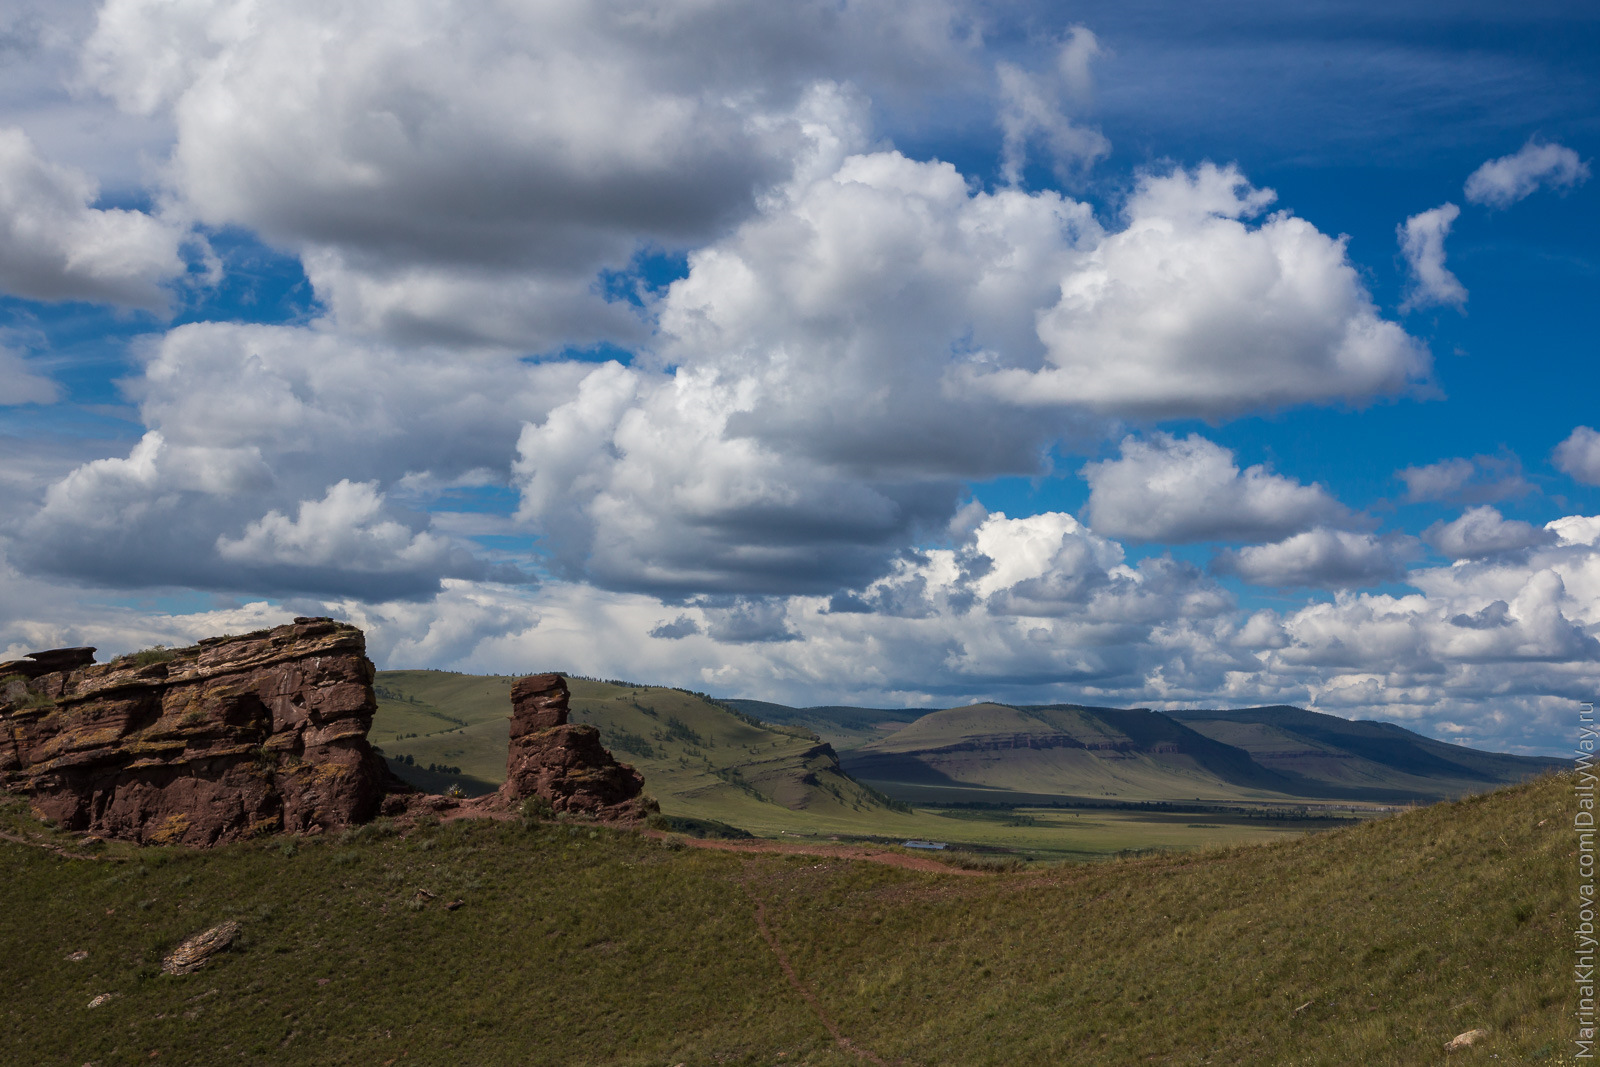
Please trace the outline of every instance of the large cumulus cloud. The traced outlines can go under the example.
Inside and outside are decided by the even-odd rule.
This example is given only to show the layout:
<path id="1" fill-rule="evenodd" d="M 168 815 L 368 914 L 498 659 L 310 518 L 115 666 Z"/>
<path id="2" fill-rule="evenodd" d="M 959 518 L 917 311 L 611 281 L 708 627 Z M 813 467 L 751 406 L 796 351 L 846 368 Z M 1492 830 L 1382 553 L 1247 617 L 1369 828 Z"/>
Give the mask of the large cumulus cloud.
<path id="1" fill-rule="evenodd" d="M 694 2 L 549 4 L 367 0 L 334 6 L 301 0 L 261 9 L 251 0 L 109 0 L 84 53 L 87 78 L 134 115 L 169 114 L 176 130 L 167 180 L 188 211 L 212 226 L 239 225 L 300 254 L 317 291 L 343 326 L 395 337 L 474 341 L 537 350 L 604 339 L 636 341 L 643 331 L 625 302 L 609 301 L 595 282 L 600 270 L 623 270 L 642 248 L 692 248 L 749 214 L 758 191 L 785 176 L 816 85 L 855 71 L 892 98 L 896 86 L 932 87 L 937 70 L 957 76 L 965 63 L 971 30 L 954 5 L 894 3 L 748 5 Z"/>
<path id="2" fill-rule="evenodd" d="M 108 587 L 183 586 L 231 590 L 345 592 L 380 598 L 436 592 L 440 578 L 521 578 L 521 573 L 486 563 L 458 539 L 431 527 L 442 518 L 406 508 L 454 480 L 508 482 L 512 452 L 523 420 L 548 410 L 583 372 L 567 365 L 528 365 L 506 357 L 457 362 L 430 351 L 402 351 L 299 328 L 202 323 L 176 328 L 147 347 L 143 375 L 130 385 L 148 432 L 127 455 L 86 462 L 49 486 L 38 507 L 14 510 L 7 523 L 15 559 L 35 570 Z"/>
<path id="3" fill-rule="evenodd" d="M 1090 524 L 1097 532 L 1136 541 L 1172 543 L 1213 540 L 1256 540 L 1282 537 L 1319 523 L 1347 521 L 1354 517 L 1320 485 L 1305 485 L 1256 465 L 1240 470 L 1231 451 L 1194 434 L 1182 439 L 1159 433 L 1147 441 L 1129 436 L 1122 441 L 1119 458 L 1088 464 L 1082 472 L 1091 489 L 1086 509 Z"/>
<path id="4" fill-rule="evenodd" d="M 524 434 L 520 448 L 521 518 L 550 539 L 566 576 L 586 575 L 617 588 L 774 592 L 848 584 L 885 565 L 894 551 L 943 527 L 969 479 L 1041 472 L 1050 447 L 1082 445 L 1110 413 L 1161 412 L 1210 415 L 1308 401 L 1348 401 L 1408 388 L 1427 374 L 1426 354 L 1402 329 L 1378 317 L 1337 242 L 1282 214 L 1251 230 L 1230 216 L 1267 200 L 1236 173 L 1208 166 L 1144 181 L 1125 229 L 1108 233 L 1088 206 L 1053 192 L 975 189 L 948 163 L 915 161 L 893 151 L 859 152 L 850 129 L 818 129 L 793 178 L 730 236 L 690 255 L 689 272 L 661 299 L 653 366 L 596 370 L 578 397 Z M 1253 471 L 1238 481 L 1247 508 L 1228 530 L 1184 536 L 1223 536 L 1256 529 L 1279 533 L 1346 515 L 1324 491 Z M 1099 325 L 1068 345 L 1058 325 L 1083 313 Z M 1133 345 L 1154 327 L 1161 343 Z M 1072 373 L 1052 363 L 1071 351 Z"/>
<path id="5" fill-rule="evenodd" d="M 1236 168 L 1209 165 L 1144 176 L 1125 208 L 1127 225 L 1098 244 L 1058 281 L 1059 297 L 1037 314 L 1042 354 L 1018 353 L 992 367 L 975 366 L 968 377 L 973 386 L 1021 405 L 1082 405 L 1098 411 L 1212 417 L 1335 399 L 1354 401 L 1406 391 L 1428 375 L 1426 351 L 1397 325 L 1382 318 L 1338 239 L 1285 212 L 1271 213 L 1258 226 L 1247 223 L 1276 198 L 1271 190 L 1254 189 Z"/>
<path id="6" fill-rule="evenodd" d="M 96 182 L 83 172 L 42 158 L 28 135 L 19 128 L 0 128 L 0 292 L 46 301 L 81 300 L 127 305 L 154 310 L 165 310 L 170 297 L 164 287 L 187 269 L 179 251 L 186 229 L 140 211 L 94 207 L 100 193 Z"/>

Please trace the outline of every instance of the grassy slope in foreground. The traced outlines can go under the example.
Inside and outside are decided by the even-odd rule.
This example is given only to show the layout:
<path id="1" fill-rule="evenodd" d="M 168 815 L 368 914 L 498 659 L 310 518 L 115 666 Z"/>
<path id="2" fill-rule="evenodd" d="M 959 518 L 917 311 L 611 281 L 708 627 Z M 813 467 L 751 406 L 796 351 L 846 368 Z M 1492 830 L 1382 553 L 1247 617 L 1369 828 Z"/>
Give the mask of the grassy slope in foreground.
<path id="1" fill-rule="evenodd" d="M 790 984 L 756 924 L 756 901 L 798 976 L 855 1045 L 902 1064 L 1435 1064 L 1452 1035 L 1483 1027 L 1491 1036 L 1450 1063 L 1569 1063 L 1571 778 L 1553 778 L 1276 845 L 965 879 L 807 856 L 745 856 L 672 849 L 638 835 L 559 824 L 457 823 L 397 838 L 375 828 L 320 840 L 266 839 L 205 852 L 105 847 L 126 862 L 84 862 L 0 840 L 0 950 L 7 990 L 0 1030 L 0 1063 L 140 1062 L 309 1064 L 434 1063 L 590 1065 L 853 1064 Z M 244 925 L 238 946 L 184 979 L 158 974 L 159 958 L 181 937 L 227 918 Z M 23 825 L 12 804 L 8 830 Z"/>

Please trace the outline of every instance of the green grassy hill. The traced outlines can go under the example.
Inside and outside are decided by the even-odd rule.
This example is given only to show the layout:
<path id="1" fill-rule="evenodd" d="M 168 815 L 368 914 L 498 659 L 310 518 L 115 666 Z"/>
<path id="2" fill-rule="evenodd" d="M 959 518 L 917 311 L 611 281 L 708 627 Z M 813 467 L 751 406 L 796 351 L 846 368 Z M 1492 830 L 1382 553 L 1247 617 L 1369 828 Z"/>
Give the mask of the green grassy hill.
<path id="1" fill-rule="evenodd" d="M 1289 707 L 1225 711 L 1160 712 L 1060 704 L 1024 706 L 984 704 L 932 712 L 858 747 L 840 750 L 843 766 L 851 775 L 899 799 L 918 803 L 1007 802 L 1025 804 L 1078 801 L 1298 804 L 1328 802 L 1387 805 L 1435 801 L 1518 781 L 1560 765 L 1561 761 L 1479 752 L 1429 739 L 1388 723 L 1357 722 Z"/>
<path id="2" fill-rule="evenodd" d="M 891 794 L 925 801 L 970 799 L 1014 793 L 1037 798 L 1229 802 L 1285 799 L 1285 778 L 1257 764 L 1243 750 L 1218 742 L 1156 712 L 1067 706 L 1024 709 L 991 703 L 930 713 L 890 735 L 843 755 L 849 773 Z"/>
<path id="3" fill-rule="evenodd" d="M 888 813 L 887 801 L 842 773 L 831 749 L 806 730 L 758 722 L 706 698 L 677 689 L 570 678 L 572 721 L 596 725 L 607 748 L 645 774 L 646 788 L 668 815 L 732 823 L 743 828 L 777 832 L 800 825 L 857 829 L 855 816 Z M 516 679 L 423 671 L 385 671 L 378 674 L 379 708 L 369 737 L 384 750 L 397 772 L 427 789 L 459 784 L 469 794 L 491 791 L 504 779 L 511 687 Z M 427 766 L 460 768 L 460 772 L 428 773 Z"/>
<path id="4" fill-rule="evenodd" d="M 491 792 L 504 780 L 509 728 L 510 691 L 517 678 L 506 676 L 477 676 L 429 670 L 379 671 L 374 684 L 378 707 L 368 738 L 388 756 L 395 771 L 413 784 L 437 793 L 455 785 L 471 796 Z M 428 772 L 429 765 L 453 769 L 445 772 Z M 411 764 L 402 762 L 409 755 Z"/>
<path id="5" fill-rule="evenodd" d="M 380 825 L 318 839 L 261 839 L 204 852 L 72 843 L 102 858 L 82 861 L 0 839 L 1 1063 L 503 1064 L 625 1067 L 860 1064 L 859 1052 L 904 1065 L 1374 1065 L 1568 1063 L 1574 1004 L 1570 973 L 1572 781 L 1557 777 L 1279 844 L 974 877 L 921 873 L 834 858 L 704 852 L 621 832 L 569 823 L 462 822 L 396 834 Z M 235 946 L 189 977 L 162 976 L 158 961 L 181 937 L 230 918 L 243 926 Z M 0 825 L 15 837 L 58 839 L 11 804 L 0 808 Z M 1447 1059 L 1441 1047 L 1454 1035 L 1482 1027 L 1489 1038 Z"/>
<path id="6" fill-rule="evenodd" d="M 1259 764 L 1292 780 L 1295 793 L 1385 801 L 1427 801 L 1479 791 L 1561 766 L 1565 761 L 1483 752 L 1421 736 L 1391 723 L 1348 720 L 1285 705 L 1229 711 L 1184 711 L 1167 713 L 1170 717 L 1222 743 L 1244 749 Z"/>
<path id="7" fill-rule="evenodd" d="M 834 754 L 803 726 L 759 723 L 721 703 L 676 689 L 569 678 L 573 721 L 595 724 L 613 753 L 645 774 L 645 788 L 682 827 L 724 824 L 760 836 L 797 840 L 864 839 L 887 841 L 930 839 L 982 854 L 998 852 L 1025 860 L 1086 859 L 1132 851 L 1254 842 L 1328 825 L 1326 820 L 1289 818 L 1265 820 L 1237 811 L 1208 812 L 1202 817 L 1159 812 L 1075 811 L 1015 806 L 1059 800 L 1057 796 L 1000 795 L 1004 811 L 912 810 L 894 805 L 842 772 Z M 503 780 L 512 678 L 425 671 L 384 671 L 377 676 L 379 707 L 370 736 L 401 776 L 433 792 L 457 786 L 470 795 L 491 791 Z M 997 800 L 993 793 L 978 792 L 964 799 Z"/>
<path id="8" fill-rule="evenodd" d="M 819 706 L 799 708 L 754 699 L 736 698 L 721 701 L 729 706 L 765 722 L 801 727 L 809 730 L 841 751 L 856 748 L 881 738 L 926 714 L 928 709 L 885 709 L 844 706 Z"/>

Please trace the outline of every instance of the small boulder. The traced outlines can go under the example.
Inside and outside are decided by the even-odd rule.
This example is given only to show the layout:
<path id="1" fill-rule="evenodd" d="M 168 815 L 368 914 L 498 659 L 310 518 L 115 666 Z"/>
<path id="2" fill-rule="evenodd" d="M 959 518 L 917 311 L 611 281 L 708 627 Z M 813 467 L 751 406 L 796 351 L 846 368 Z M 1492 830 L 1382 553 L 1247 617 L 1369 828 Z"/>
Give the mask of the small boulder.
<path id="1" fill-rule="evenodd" d="M 172 975 L 181 975 L 190 973 L 204 966 L 210 957 L 228 947 L 241 928 L 237 922 L 228 921 L 184 939 L 163 961 L 163 972 Z"/>

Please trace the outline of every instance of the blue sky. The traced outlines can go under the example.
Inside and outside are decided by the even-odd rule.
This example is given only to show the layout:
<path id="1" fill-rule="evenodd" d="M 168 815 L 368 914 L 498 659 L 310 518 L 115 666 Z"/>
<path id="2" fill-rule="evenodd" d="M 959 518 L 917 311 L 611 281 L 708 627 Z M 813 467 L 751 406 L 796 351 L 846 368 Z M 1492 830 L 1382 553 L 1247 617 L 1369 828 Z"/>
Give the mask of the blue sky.
<path id="1" fill-rule="evenodd" d="M 1574 706 L 1600 688 L 1600 441 L 1595 396 L 1600 17 L 1579 5 L 843 3 L 357 3 L 111 2 L 7 5 L 0 21 L 0 438 L 0 652 L 89 643 L 108 654 L 324 613 L 358 622 L 379 665 L 495 671 L 562 669 L 798 703 L 942 704 L 986 697 L 1188 707 L 1294 703 L 1492 748 L 1563 751 Z"/>

